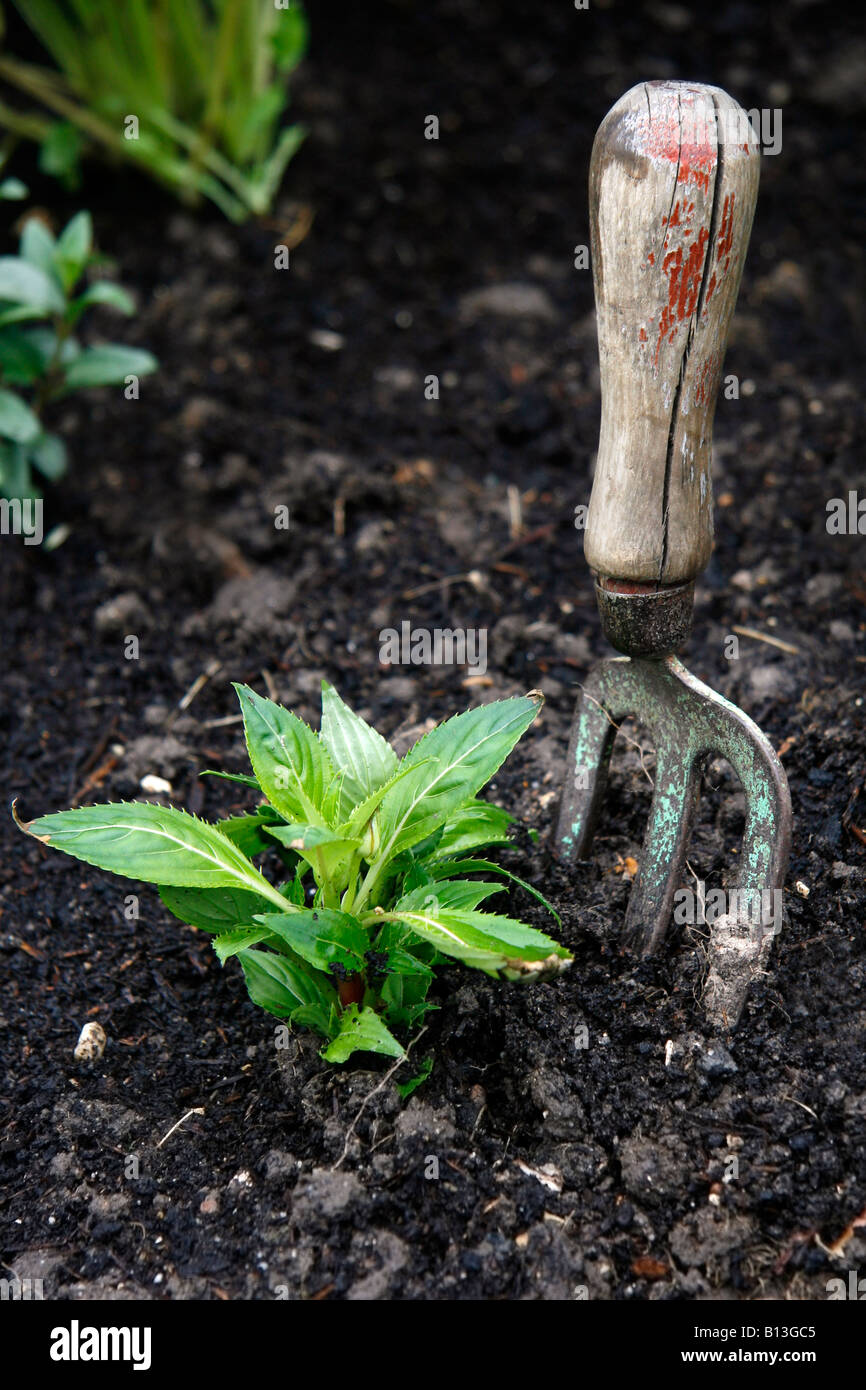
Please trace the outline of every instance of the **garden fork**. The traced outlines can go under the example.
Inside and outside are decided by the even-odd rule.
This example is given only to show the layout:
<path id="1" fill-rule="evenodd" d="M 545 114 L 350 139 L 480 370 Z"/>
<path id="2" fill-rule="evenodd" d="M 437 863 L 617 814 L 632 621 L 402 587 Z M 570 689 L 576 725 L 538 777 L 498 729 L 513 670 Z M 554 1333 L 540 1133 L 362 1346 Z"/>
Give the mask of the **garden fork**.
<path id="1" fill-rule="evenodd" d="M 610 111 L 595 137 L 590 174 L 592 260 L 597 310 L 602 401 L 599 449 L 583 547 L 592 572 L 603 631 L 623 656 L 600 663 L 584 683 L 573 728 L 556 842 L 562 857 L 585 856 L 591 844 L 618 724 L 630 714 L 651 732 L 657 755 L 653 800 L 639 871 L 633 885 L 623 932 L 624 944 L 646 955 L 664 938 L 682 873 L 704 764 L 712 755 L 727 758 L 741 782 L 746 796 L 746 819 L 737 892 L 710 927 L 710 964 L 704 999 L 713 1026 L 736 1027 L 752 974 L 763 968 L 781 916 L 776 907 L 787 864 L 793 818 L 784 771 L 769 742 L 750 718 L 690 674 L 674 655 L 690 634 L 695 579 L 707 563 L 712 549 L 711 432 L 728 331 L 738 291 L 757 195 L 760 149 L 745 112 L 721 89 L 666 80 L 633 87 Z"/>

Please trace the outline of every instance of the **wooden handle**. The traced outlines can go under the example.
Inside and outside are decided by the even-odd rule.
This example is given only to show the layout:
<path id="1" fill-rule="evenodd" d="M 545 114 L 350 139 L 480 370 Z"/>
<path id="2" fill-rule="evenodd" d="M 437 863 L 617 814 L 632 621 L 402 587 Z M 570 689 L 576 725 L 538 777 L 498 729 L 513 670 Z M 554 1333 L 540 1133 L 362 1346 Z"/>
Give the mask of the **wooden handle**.
<path id="1" fill-rule="evenodd" d="M 743 109 L 721 89 L 667 80 L 637 85 L 621 98 L 604 119 L 594 142 L 590 174 L 591 241 L 598 328 L 602 400 L 600 443 L 585 536 L 585 556 L 597 575 L 653 585 L 692 581 L 709 561 L 713 537 L 711 475 L 712 424 L 731 317 L 734 309 L 755 208 L 759 175 L 759 145 Z"/>

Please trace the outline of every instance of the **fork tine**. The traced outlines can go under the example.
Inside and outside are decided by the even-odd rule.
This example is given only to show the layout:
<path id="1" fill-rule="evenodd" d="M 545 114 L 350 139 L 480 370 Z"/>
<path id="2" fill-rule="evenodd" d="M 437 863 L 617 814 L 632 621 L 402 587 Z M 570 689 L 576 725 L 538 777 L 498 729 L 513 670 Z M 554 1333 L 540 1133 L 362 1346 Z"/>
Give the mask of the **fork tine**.
<path id="1" fill-rule="evenodd" d="M 652 953 L 662 941 L 670 921 L 674 895 L 680 883 L 700 789 L 700 766 L 698 762 L 668 748 L 658 747 L 654 794 L 641 856 L 640 867 L 631 891 L 623 931 L 623 941 L 626 946 L 645 955 Z"/>
<path id="2" fill-rule="evenodd" d="M 576 709 L 566 761 L 568 771 L 561 801 L 555 842 L 563 859 L 584 858 L 589 852 L 605 792 L 610 758 L 617 730 L 606 708 L 608 667 L 614 662 L 606 662 L 595 667 L 586 678 Z"/>

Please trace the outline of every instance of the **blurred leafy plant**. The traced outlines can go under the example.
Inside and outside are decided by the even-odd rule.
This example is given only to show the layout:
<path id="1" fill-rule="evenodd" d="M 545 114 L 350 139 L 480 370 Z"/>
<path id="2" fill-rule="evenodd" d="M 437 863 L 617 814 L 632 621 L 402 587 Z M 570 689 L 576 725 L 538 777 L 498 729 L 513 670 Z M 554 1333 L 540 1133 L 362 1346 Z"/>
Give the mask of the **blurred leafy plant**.
<path id="1" fill-rule="evenodd" d="M 266 799 L 251 813 L 208 824 L 181 810 L 152 803 L 110 803 L 45 815 L 21 827 L 44 843 L 108 871 L 157 884 L 165 906 L 181 920 L 213 934 L 218 959 L 239 958 L 251 1000 L 274 1015 L 317 1032 L 327 1040 L 322 1056 L 339 1064 L 361 1049 L 402 1058 L 404 1048 L 392 1030 L 412 1030 L 433 1006 L 427 999 L 435 965 L 449 957 L 497 977 L 526 981 L 550 978 L 571 963 L 569 952 L 541 932 L 507 916 L 477 910 L 482 902 L 503 888 L 490 877 L 517 882 L 555 914 L 537 890 L 477 851 L 507 842 L 508 813 L 477 797 L 536 716 L 543 699 L 537 692 L 472 709 L 433 728 L 400 761 L 389 743 L 347 706 L 329 684 L 323 683 L 321 732 L 317 735 L 298 717 L 244 686 L 237 686 L 254 777 L 216 773 L 256 790 Z M 278 882 L 271 882 L 252 861 L 269 854 L 279 867 Z M 425 1063 L 411 1087 L 422 1082 L 430 1067 Z"/>
<path id="2" fill-rule="evenodd" d="M 67 470 L 67 453 L 62 438 L 45 430 L 42 417 L 48 404 L 81 388 L 117 384 L 156 370 L 157 360 L 147 351 L 114 344 L 82 346 L 74 332 L 87 308 L 105 304 L 127 315 L 134 314 L 134 304 L 127 292 L 115 283 L 100 279 L 81 289 L 79 284 L 87 267 L 93 262 L 91 217 L 85 210 L 75 215 L 56 239 L 38 216 L 29 216 L 22 229 L 19 255 L 0 256 L 0 494 L 10 499 L 39 497 L 32 471 L 53 482 Z M 15 179 L 5 179 L 0 186 L 0 197 L 26 197 L 26 188 Z"/>
<path id="3" fill-rule="evenodd" d="M 300 124 L 279 129 L 288 101 L 288 78 L 306 52 L 308 24 L 297 0 L 59 0 L 14 0 L 16 8 L 53 58 L 57 68 L 27 63 L 10 54 L 0 54 L 0 77 L 37 105 L 23 109 L 0 101 L 0 121 L 10 131 L 40 144 L 40 167 L 76 187 L 81 154 L 90 148 L 137 164 L 187 202 L 210 198 L 233 222 L 268 211 L 287 166 L 306 134 Z"/>

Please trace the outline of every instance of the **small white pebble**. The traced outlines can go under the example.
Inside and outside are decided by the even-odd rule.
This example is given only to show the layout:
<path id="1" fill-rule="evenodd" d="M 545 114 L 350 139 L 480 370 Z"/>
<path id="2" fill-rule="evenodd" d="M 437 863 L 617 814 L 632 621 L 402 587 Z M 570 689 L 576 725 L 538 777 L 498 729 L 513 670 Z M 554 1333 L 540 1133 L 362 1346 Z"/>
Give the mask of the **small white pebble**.
<path id="1" fill-rule="evenodd" d="M 340 351 L 345 345 L 345 339 L 343 335 L 328 329 L 312 329 L 308 334 L 308 340 L 314 345 L 325 351 Z"/>
<path id="2" fill-rule="evenodd" d="M 674 1043 L 672 1039 L 667 1039 L 665 1046 L 665 1059 L 664 1063 L 665 1067 L 669 1066 L 674 1053 Z"/>
<path id="3" fill-rule="evenodd" d="M 799 896 L 804 898 L 808 898 L 810 891 L 808 885 L 801 881 L 797 881 L 795 885 L 795 889 Z"/>
<path id="4" fill-rule="evenodd" d="M 83 1026 L 73 1055 L 77 1061 L 94 1060 L 101 1058 L 104 1052 L 107 1040 L 105 1032 L 99 1023 L 92 1021 Z"/>
<path id="5" fill-rule="evenodd" d="M 147 774 L 140 781 L 140 787 L 142 791 L 151 794 L 172 794 L 172 784 L 167 780 L 154 774 Z"/>

